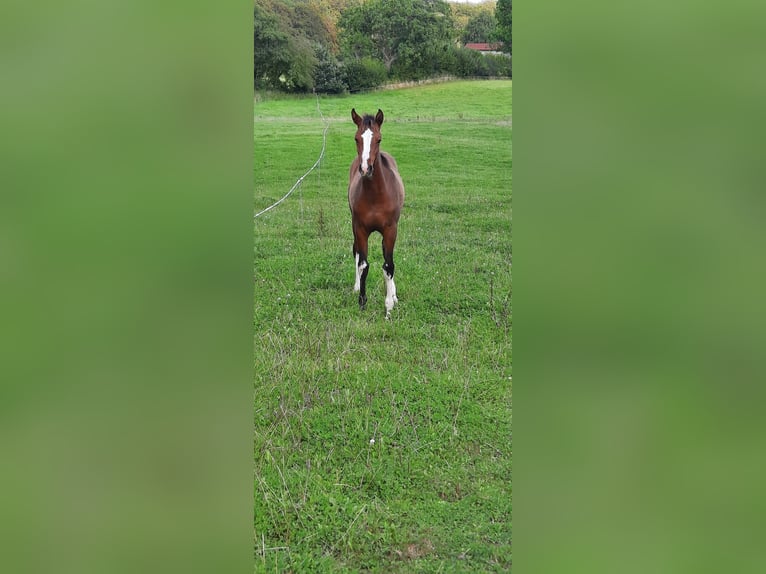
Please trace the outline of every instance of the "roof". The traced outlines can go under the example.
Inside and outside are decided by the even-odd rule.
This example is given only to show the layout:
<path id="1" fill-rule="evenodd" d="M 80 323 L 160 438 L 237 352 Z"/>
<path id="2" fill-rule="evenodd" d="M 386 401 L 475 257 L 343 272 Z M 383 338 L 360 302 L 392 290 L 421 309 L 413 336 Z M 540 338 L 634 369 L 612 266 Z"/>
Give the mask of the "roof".
<path id="1" fill-rule="evenodd" d="M 465 43 L 465 48 L 481 51 L 499 51 L 503 45 L 501 43 Z"/>

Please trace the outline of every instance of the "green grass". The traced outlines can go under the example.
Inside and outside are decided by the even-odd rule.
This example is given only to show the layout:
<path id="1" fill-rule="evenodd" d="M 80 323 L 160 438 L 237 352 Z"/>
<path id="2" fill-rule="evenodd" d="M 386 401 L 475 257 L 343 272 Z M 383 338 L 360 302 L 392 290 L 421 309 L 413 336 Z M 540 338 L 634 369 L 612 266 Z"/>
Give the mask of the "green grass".
<path id="1" fill-rule="evenodd" d="M 255 572 L 503 572 L 511 567 L 512 370 L 511 241 L 511 81 L 449 83 L 341 97 L 320 97 L 321 111 L 330 122 L 324 161 L 285 202 L 255 220 L 255 327 L 254 536 Z M 398 302 L 389 321 L 385 320 L 380 235 L 370 236 L 367 310 L 360 311 L 352 289 L 354 278 L 350 216 L 347 201 L 348 168 L 355 154 L 350 107 L 362 112 L 385 111 L 382 148 L 395 156 L 407 191 L 395 253 Z M 314 98 L 262 98 L 255 104 L 255 213 L 279 199 L 319 156 L 323 128 Z"/>

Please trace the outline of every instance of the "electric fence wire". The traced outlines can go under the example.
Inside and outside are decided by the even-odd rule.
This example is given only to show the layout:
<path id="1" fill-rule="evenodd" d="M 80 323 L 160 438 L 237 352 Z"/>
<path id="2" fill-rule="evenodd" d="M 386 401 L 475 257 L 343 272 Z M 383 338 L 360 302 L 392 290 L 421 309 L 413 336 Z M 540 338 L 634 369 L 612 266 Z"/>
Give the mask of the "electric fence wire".
<path id="1" fill-rule="evenodd" d="M 320 163 L 324 156 L 326 145 L 326 135 L 330 125 L 330 122 L 324 118 L 320 108 L 318 95 L 316 95 L 317 110 L 324 125 L 322 148 L 319 157 L 307 172 L 301 176 L 284 196 L 273 204 L 254 215 L 254 219 L 269 211 L 280 204 L 290 196 L 300 185 L 303 181 Z"/>

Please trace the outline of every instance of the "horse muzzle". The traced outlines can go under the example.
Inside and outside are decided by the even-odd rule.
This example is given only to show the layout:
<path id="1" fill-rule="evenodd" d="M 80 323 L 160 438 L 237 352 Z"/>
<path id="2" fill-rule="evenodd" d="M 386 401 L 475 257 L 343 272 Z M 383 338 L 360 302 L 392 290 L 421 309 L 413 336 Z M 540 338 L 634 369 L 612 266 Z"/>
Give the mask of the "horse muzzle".
<path id="1" fill-rule="evenodd" d="M 366 179 L 371 179 L 373 175 L 374 171 L 374 166 L 370 165 L 365 172 L 360 165 L 359 171 L 362 177 Z"/>

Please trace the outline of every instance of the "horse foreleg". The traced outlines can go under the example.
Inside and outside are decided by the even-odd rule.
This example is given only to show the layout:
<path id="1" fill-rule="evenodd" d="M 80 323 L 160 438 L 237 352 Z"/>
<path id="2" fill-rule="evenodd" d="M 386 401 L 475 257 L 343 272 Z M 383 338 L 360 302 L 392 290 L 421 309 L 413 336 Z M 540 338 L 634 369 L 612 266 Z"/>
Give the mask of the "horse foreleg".
<path id="1" fill-rule="evenodd" d="M 360 309 L 364 309 L 367 301 L 366 292 L 366 280 L 368 271 L 367 250 L 368 235 L 362 229 L 354 229 L 354 243 L 353 250 L 355 261 L 355 277 L 354 292 L 359 292 L 359 301 Z"/>
<path id="2" fill-rule="evenodd" d="M 384 231 L 382 244 L 384 261 L 383 267 L 386 290 L 385 306 L 386 312 L 386 319 L 390 319 L 390 313 L 394 306 L 398 301 L 394 279 L 394 273 L 395 267 L 393 257 L 394 245 L 396 240 L 397 230 L 396 226 L 394 226 Z"/>
<path id="3" fill-rule="evenodd" d="M 354 266 L 355 274 L 355 279 L 353 291 L 358 293 L 360 290 L 360 278 L 361 274 L 359 270 L 359 254 L 356 250 L 355 245 L 353 250 L 354 254 L 354 258 L 355 262 Z"/>

